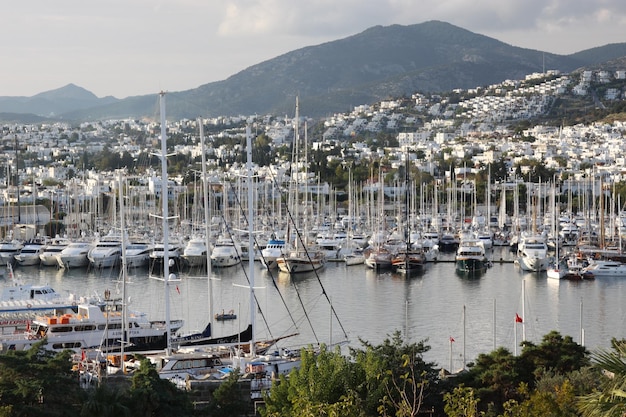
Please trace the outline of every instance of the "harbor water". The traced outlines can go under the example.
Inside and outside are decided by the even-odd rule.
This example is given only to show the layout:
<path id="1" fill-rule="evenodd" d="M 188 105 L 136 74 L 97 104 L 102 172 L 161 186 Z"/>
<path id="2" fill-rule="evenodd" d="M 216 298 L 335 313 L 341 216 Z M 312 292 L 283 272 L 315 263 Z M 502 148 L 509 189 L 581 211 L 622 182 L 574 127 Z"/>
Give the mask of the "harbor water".
<path id="1" fill-rule="evenodd" d="M 482 275 L 470 278 L 456 273 L 452 254 L 441 256 L 439 262 L 429 263 L 423 273 L 408 278 L 391 272 L 375 272 L 362 265 L 348 266 L 340 262 L 331 262 L 316 273 L 292 276 L 274 271 L 265 271 L 257 261 L 250 272 L 247 261 L 238 266 L 212 270 L 210 281 L 201 271 L 180 271 L 176 280 L 168 283 L 144 269 L 130 270 L 125 293 L 131 309 L 147 313 L 152 320 L 164 320 L 168 311 L 171 319 L 185 319 L 184 333 L 204 329 L 212 313 L 234 312 L 238 319 L 213 322 L 213 335 L 229 335 L 242 331 L 254 317 L 256 340 L 292 335 L 279 342 L 278 347 L 293 349 L 311 344 L 347 342 L 349 346 L 360 347 L 360 339 L 376 345 L 399 330 L 407 342 L 425 341 L 432 348 L 425 357 L 443 367 L 457 369 L 473 360 L 481 353 L 489 353 L 496 347 L 504 347 L 515 353 L 523 338 L 538 344 L 544 335 L 555 330 L 592 350 L 609 347 L 611 338 L 625 338 L 626 294 L 626 277 L 576 281 L 548 279 L 545 273 L 524 273 L 515 266 L 508 248 L 497 248 L 490 255 L 494 265 Z M 14 276 L 26 283 L 51 285 L 59 292 L 79 295 L 103 295 L 108 288 L 114 297 L 122 298 L 124 291 L 118 269 L 87 270 L 35 267 L 14 267 Z M 250 308 L 251 286 L 259 308 Z M 515 321 L 516 314 L 523 318 L 522 324 Z"/>

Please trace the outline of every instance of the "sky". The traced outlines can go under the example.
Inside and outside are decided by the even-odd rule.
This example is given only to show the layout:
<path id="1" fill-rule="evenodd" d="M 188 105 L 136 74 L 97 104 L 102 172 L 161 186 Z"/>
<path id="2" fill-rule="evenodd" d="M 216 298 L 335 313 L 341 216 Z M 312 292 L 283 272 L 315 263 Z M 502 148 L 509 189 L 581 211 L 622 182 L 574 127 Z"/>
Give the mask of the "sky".
<path id="1" fill-rule="evenodd" d="M 27 0 L 7 2 L 2 9 L 0 79 L 0 96 L 30 96 L 73 83 L 90 91 L 99 97 L 114 96 L 118 98 L 191 89 L 210 82 L 223 80 L 251 66 L 297 49 L 343 38 L 359 33 L 373 26 L 410 25 L 432 20 L 439 20 L 516 46 L 560 54 L 568 54 L 611 43 L 626 42 L 626 1 L 622 0 L 146 0 Z"/>

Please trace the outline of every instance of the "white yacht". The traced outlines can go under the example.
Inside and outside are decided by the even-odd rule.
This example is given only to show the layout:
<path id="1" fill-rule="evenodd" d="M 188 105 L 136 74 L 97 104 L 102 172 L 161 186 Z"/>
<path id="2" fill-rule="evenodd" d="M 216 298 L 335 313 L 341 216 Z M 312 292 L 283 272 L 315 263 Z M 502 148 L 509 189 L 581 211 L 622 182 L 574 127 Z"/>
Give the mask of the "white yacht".
<path id="1" fill-rule="evenodd" d="M 126 264 L 128 268 L 139 268 L 147 266 L 149 262 L 151 253 L 153 251 L 154 245 L 147 242 L 137 241 L 132 241 L 125 246 L 125 256 Z"/>
<path id="2" fill-rule="evenodd" d="M 165 246 L 163 242 L 157 242 L 154 246 L 149 256 L 152 269 L 156 266 L 162 268 L 163 266 L 163 261 L 165 253 Z M 178 262 L 182 253 L 183 249 L 183 245 L 176 239 L 170 239 L 167 246 L 168 250 L 168 259 L 171 261 Z"/>
<path id="3" fill-rule="evenodd" d="M 544 271 L 550 266 L 550 259 L 548 255 L 548 248 L 545 236 L 534 234 L 527 235 L 523 234 L 518 244 L 516 264 L 517 263 L 522 270 L 537 272 Z"/>
<path id="4" fill-rule="evenodd" d="M 71 242 L 69 239 L 62 237 L 57 236 L 50 241 L 45 247 L 42 252 L 39 256 L 40 260 L 40 264 L 44 266 L 58 266 L 58 256 Z"/>
<path id="5" fill-rule="evenodd" d="M 215 267 L 230 267 L 238 264 L 242 261 L 240 249 L 240 245 L 235 243 L 231 238 L 220 237 L 217 240 L 211 252 L 211 265 Z"/>
<path id="6" fill-rule="evenodd" d="M 57 263 L 63 268 L 81 268 L 89 265 L 88 253 L 93 248 L 93 243 L 86 241 L 75 241 L 68 244 L 57 256 Z"/>
<path id="7" fill-rule="evenodd" d="M 489 265 L 489 262 L 485 253 L 484 242 L 476 237 L 467 235 L 461 238 L 455 255 L 456 271 L 463 274 L 478 274 L 486 271 Z"/>
<path id="8" fill-rule="evenodd" d="M 261 251 L 261 262 L 264 267 L 268 269 L 276 269 L 278 266 L 277 259 L 285 255 L 287 250 L 287 242 L 283 239 L 277 239 L 273 238 L 268 241 L 266 246 Z"/>
<path id="9" fill-rule="evenodd" d="M 0 265 L 4 265 L 13 264 L 15 260 L 15 255 L 20 252 L 23 247 L 23 243 L 18 240 L 9 240 L 0 242 Z"/>
<path id="10" fill-rule="evenodd" d="M 92 267 L 97 268 L 110 268 L 119 265 L 121 260 L 121 247 L 122 245 L 121 236 L 117 234 L 108 234 L 108 235 L 101 237 L 89 251 L 87 256 Z"/>
<path id="11" fill-rule="evenodd" d="M 594 260 L 591 264 L 583 269 L 582 273 L 584 278 L 593 278 L 626 277 L 626 264 L 620 262 L 605 260 Z"/>
<path id="12" fill-rule="evenodd" d="M 193 268 L 198 267 L 206 266 L 207 260 L 207 251 L 206 240 L 204 236 L 195 236 L 188 240 L 184 248 L 181 256 L 189 267 Z"/>
<path id="13" fill-rule="evenodd" d="M 111 301 L 106 303 L 82 303 L 72 307 L 59 309 L 50 314 L 39 316 L 34 319 L 28 330 L 22 333 L 8 335 L 0 335 L 1 352 L 9 350 L 26 350 L 36 343 L 46 338 L 45 349 L 56 351 L 68 349 L 78 352 L 84 349 L 92 349 L 96 348 L 106 352 L 119 351 L 122 338 L 122 303 Z M 145 313 L 128 311 L 128 336 L 129 344 L 125 347 L 125 351 L 146 351 L 164 349 L 167 344 L 167 334 L 166 323 L 162 321 L 150 321 Z M 183 320 L 172 320 L 169 325 L 172 332 L 178 331 L 183 325 Z"/>
<path id="14" fill-rule="evenodd" d="M 14 257 L 18 265 L 23 266 L 31 266 L 40 264 L 40 256 L 43 252 L 47 243 L 46 239 L 41 237 L 37 237 L 27 242 L 20 251 Z"/>

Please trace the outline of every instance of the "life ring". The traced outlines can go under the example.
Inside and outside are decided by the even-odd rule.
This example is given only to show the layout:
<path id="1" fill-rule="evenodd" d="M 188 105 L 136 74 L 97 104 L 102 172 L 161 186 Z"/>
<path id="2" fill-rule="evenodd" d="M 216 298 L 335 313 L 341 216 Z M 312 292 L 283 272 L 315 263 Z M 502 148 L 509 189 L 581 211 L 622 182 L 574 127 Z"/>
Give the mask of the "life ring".
<path id="1" fill-rule="evenodd" d="M 247 364 L 249 365 L 246 365 L 245 370 L 246 373 L 252 373 L 252 369 L 251 365 Z"/>
<path id="2" fill-rule="evenodd" d="M 27 304 L 27 308 L 32 308 L 32 304 L 28 303 L 30 304 Z"/>
<path id="3" fill-rule="evenodd" d="M 74 300 L 72 303 L 72 306 L 76 306 L 77 304 L 76 300 L 75 302 Z"/>

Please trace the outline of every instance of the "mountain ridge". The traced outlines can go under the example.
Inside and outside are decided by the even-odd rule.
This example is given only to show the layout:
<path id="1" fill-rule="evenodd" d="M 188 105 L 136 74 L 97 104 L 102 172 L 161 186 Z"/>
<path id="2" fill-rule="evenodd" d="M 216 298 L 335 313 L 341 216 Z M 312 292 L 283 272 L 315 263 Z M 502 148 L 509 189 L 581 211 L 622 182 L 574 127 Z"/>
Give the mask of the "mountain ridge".
<path id="1" fill-rule="evenodd" d="M 519 79 L 530 73 L 551 69 L 570 72 L 609 61 L 617 61 L 626 55 L 626 43 L 609 44 L 566 55 L 561 55 L 513 46 L 492 38 L 440 21 L 429 21 L 412 25 L 373 26 L 359 33 L 337 40 L 301 48 L 251 66 L 223 80 L 204 84 L 192 89 L 168 93 L 168 118 L 182 118 L 209 117 L 248 114 L 292 114 L 296 95 L 300 97 L 303 113 L 314 117 L 349 111 L 353 106 L 411 94 L 415 92 L 443 92 L 458 88 L 470 88 L 497 83 L 509 79 Z M 0 97 L 0 112 L 52 115 L 65 120 L 82 120 L 154 117 L 158 112 L 156 105 L 157 94 L 129 97 L 122 99 L 111 97 L 99 98 L 78 86 L 70 85 L 30 97 Z"/>

